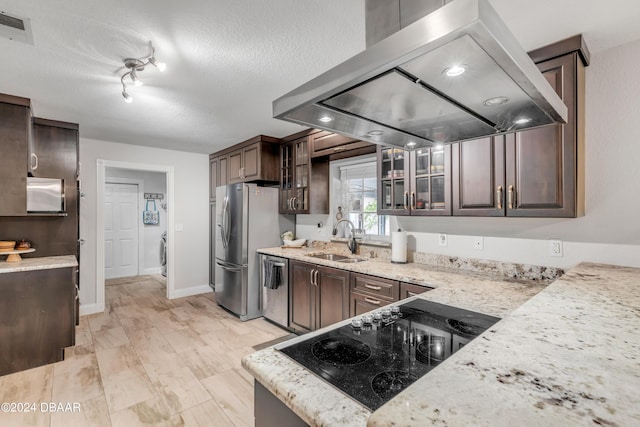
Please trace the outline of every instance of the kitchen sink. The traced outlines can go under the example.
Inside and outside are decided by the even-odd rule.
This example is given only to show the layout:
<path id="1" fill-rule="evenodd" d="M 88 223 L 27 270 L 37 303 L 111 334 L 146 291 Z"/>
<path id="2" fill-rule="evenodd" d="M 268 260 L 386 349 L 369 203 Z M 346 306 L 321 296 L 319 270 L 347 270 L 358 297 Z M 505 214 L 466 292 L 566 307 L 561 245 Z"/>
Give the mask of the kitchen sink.
<path id="1" fill-rule="evenodd" d="M 310 257 L 334 261 L 342 261 L 346 259 L 351 259 L 347 256 L 342 255 L 328 253 L 324 253 L 320 254 L 309 255 Z"/>
<path id="2" fill-rule="evenodd" d="M 310 257 L 338 262 L 345 263 L 355 263 L 365 261 L 365 259 L 346 256 L 342 255 L 327 253 L 322 253 L 320 254 L 309 255 Z"/>
<path id="3" fill-rule="evenodd" d="M 347 257 L 347 258 L 339 260 L 337 260 L 337 262 L 346 263 L 356 263 L 366 261 L 366 259 L 360 258 L 353 258 Z"/>

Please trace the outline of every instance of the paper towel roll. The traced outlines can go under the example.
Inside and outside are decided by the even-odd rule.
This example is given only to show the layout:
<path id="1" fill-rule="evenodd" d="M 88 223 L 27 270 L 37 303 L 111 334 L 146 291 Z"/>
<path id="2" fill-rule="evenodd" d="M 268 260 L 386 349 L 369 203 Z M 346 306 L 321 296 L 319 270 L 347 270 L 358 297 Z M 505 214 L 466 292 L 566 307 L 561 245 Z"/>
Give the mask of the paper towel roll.
<path id="1" fill-rule="evenodd" d="M 392 232 L 392 241 L 391 262 L 396 263 L 407 263 L 407 236 L 405 231 L 398 231 L 396 232 Z"/>

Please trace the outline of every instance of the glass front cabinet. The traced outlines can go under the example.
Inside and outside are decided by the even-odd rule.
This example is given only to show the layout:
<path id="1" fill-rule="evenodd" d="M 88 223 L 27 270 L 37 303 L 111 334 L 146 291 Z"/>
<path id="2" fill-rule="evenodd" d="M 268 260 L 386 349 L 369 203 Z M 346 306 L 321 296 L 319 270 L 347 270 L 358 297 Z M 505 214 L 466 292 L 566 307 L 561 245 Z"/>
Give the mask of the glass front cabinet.
<path id="1" fill-rule="evenodd" d="M 309 210 L 309 189 L 310 159 L 308 147 L 308 138 L 304 137 L 282 145 L 281 150 L 280 205 L 280 213 L 307 213 Z"/>
<path id="2" fill-rule="evenodd" d="M 450 177 L 451 145 L 440 146 L 440 147 L 416 149 L 412 151 L 408 151 L 395 147 L 379 146 L 377 151 L 378 157 L 378 178 L 379 182 L 378 203 L 378 214 L 395 215 L 451 215 L 451 181 Z"/>

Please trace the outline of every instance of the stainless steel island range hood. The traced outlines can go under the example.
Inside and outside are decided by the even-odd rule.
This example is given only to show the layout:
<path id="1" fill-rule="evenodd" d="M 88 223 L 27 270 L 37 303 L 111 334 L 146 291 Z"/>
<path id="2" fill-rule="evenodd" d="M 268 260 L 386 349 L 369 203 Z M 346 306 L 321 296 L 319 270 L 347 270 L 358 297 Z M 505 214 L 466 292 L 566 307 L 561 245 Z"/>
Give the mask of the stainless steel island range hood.
<path id="1" fill-rule="evenodd" d="M 324 73 L 273 102 L 273 117 L 304 125 L 336 132 L 375 143 L 392 145 L 410 149 L 471 139 L 555 123 L 567 122 L 567 108 L 491 6 L 487 0 L 454 0 L 370 47 L 361 53 Z"/>

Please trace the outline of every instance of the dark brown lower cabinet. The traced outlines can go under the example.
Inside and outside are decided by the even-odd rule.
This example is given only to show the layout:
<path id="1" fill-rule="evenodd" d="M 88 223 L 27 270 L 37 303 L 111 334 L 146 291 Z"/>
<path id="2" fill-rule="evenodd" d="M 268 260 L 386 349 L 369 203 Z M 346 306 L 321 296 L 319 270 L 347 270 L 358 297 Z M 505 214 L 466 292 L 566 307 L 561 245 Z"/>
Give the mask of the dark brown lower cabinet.
<path id="1" fill-rule="evenodd" d="M 426 286 L 417 285 L 409 283 L 404 282 L 400 282 L 400 300 L 414 296 L 433 289 L 433 288 Z"/>
<path id="2" fill-rule="evenodd" d="M 297 331 L 308 332 L 340 321 L 349 317 L 349 275 L 348 271 L 297 261 L 290 261 L 290 323 L 289 327 Z"/>
<path id="3" fill-rule="evenodd" d="M 388 304 L 397 301 L 399 296 L 399 285 L 398 281 L 357 273 L 352 273 L 351 278 L 350 311 L 350 316 L 357 316 Z"/>
<path id="4" fill-rule="evenodd" d="M 0 376 L 63 360 L 65 348 L 75 344 L 75 311 L 76 305 L 75 268 L 61 268 L 0 274 L 0 349 Z"/>

